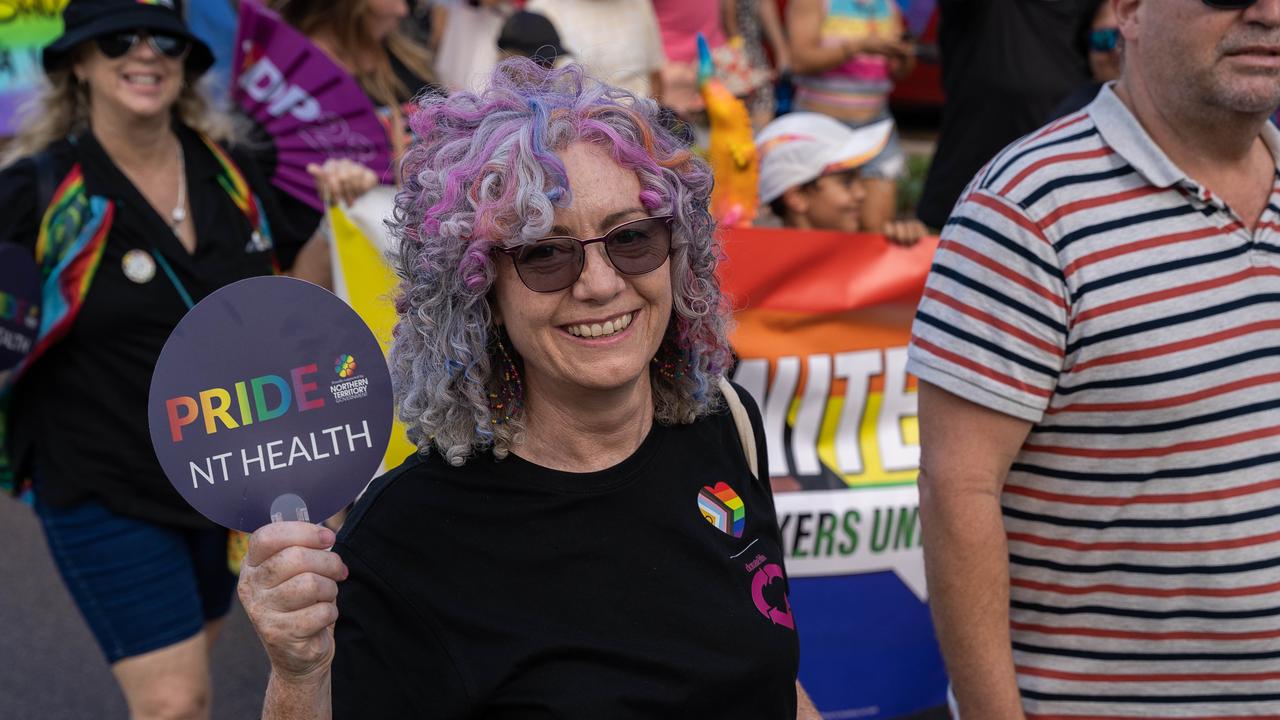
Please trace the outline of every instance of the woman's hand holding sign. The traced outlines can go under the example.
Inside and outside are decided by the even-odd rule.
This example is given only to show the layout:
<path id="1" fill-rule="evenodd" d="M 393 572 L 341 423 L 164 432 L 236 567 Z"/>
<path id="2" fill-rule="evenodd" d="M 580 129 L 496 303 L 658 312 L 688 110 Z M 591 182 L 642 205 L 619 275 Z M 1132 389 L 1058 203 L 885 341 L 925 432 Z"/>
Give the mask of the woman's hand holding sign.
<path id="1" fill-rule="evenodd" d="M 329 718 L 329 670 L 334 654 L 333 626 L 338 616 L 336 601 L 339 582 L 347 577 L 348 570 L 338 555 L 330 550 L 336 538 L 331 530 L 305 522 L 287 521 L 265 526 L 252 534 L 238 585 L 239 597 L 268 654 L 272 668 L 270 695 L 291 700 L 274 706 L 298 713 L 297 717 Z"/>
<path id="2" fill-rule="evenodd" d="M 349 504 L 378 471 L 391 433 L 391 382 L 377 339 L 350 306 L 324 289 L 289 277 L 248 278 L 215 291 L 190 310 L 167 340 L 152 376 L 148 405 L 149 432 L 160 463 L 177 492 L 213 522 L 252 533 L 241 571 L 238 593 L 273 665 L 264 718 L 330 718 L 330 668 L 333 658 L 338 586 L 349 574 L 340 556 L 330 550 L 337 538 L 332 530 L 306 522 L 307 517 L 326 518 Z"/>
<path id="3" fill-rule="evenodd" d="M 360 163 L 345 159 L 329 159 L 323 165 L 309 164 L 306 169 L 315 179 L 320 196 L 333 202 L 341 202 L 349 206 L 354 203 L 365 193 L 377 185 L 379 180 L 377 173 Z"/>

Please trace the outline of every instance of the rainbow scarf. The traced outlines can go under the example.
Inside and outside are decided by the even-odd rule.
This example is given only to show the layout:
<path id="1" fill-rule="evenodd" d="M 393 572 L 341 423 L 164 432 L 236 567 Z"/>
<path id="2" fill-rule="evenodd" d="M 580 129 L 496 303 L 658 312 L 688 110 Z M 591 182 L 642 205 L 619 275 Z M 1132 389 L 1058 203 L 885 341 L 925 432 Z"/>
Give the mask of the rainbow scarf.
<path id="1" fill-rule="evenodd" d="M 11 390 L 22 375 L 54 345 L 68 334 L 83 304 L 102 258 L 115 214 L 115 204 L 106 198 L 88 194 L 81 165 L 77 163 L 63 179 L 44 213 L 37 237 L 35 259 L 42 276 L 41 318 L 35 345 L 27 357 L 0 382 L 0 491 L 14 492 L 17 479 L 7 451 L 7 413 Z M 201 133 L 201 139 L 219 163 L 218 183 L 247 218 L 256 235 L 270 242 L 271 234 L 259 201 L 252 193 L 243 175 L 223 149 Z"/>

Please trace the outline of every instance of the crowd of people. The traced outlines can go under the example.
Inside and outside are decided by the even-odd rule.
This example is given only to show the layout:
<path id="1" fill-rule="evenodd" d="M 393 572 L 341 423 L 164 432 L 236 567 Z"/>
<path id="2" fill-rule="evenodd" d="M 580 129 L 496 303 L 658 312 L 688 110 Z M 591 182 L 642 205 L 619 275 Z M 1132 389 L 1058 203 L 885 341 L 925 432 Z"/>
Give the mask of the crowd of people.
<path id="1" fill-rule="evenodd" d="M 391 227 L 398 321 L 390 356 L 398 416 L 420 452 L 370 485 L 339 530 L 293 521 L 255 531 L 238 580 L 226 566 L 227 537 L 182 502 L 155 461 L 145 420 L 150 377 L 168 334 L 195 302 L 235 280 L 278 272 L 329 284 L 322 212 L 271 185 L 236 120 L 202 93 L 202 79 L 223 52 L 191 32 L 179 0 L 70 0 L 61 36 L 42 51 L 46 82 L 0 161 L 1 242 L 26 247 L 42 271 L 46 307 L 35 349 L 0 388 L 0 480 L 29 493 L 56 565 L 138 719 L 210 716 L 209 650 L 237 592 L 272 662 L 264 718 L 821 717 L 796 679 L 800 661 L 758 407 L 731 376 L 730 307 L 719 286 L 709 167 L 697 151 L 705 136 L 696 39 L 705 38 L 722 83 L 747 106 L 755 135 L 760 203 L 783 228 L 878 234 L 903 245 L 940 230 L 941 240 L 913 329 L 909 369 L 919 380 L 921 510 L 932 608 L 951 683 L 955 718 L 1264 716 L 1275 703 L 1277 537 L 1266 527 L 1277 506 L 1280 325 L 1280 132 L 1267 120 L 1280 103 L 1280 0 L 938 0 L 945 107 L 917 219 L 896 212 L 906 154 L 888 100 L 919 54 L 894 0 L 449 0 L 272 0 L 268 4 L 356 82 L 377 109 L 397 170 L 387 178 L 348 158 L 308 167 L 324 200 L 350 203 L 383 181 L 399 188 Z M 739 524 L 717 525 L 693 507 L 729 498 L 752 509 Z M 794 112 L 777 113 L 793 86 Z"/>

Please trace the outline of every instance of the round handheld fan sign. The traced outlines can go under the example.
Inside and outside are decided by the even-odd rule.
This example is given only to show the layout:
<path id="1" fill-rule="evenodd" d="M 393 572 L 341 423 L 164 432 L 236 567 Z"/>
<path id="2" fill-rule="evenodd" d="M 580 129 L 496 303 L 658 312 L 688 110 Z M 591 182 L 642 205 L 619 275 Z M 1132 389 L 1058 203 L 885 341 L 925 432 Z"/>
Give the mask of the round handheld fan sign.
<path id="1" fill-rule="evenodd" d="M 0 378 L 18 366 L 34 348 L 40 322 L 40 283 L 39 272 L 28 250 L 16 245 L 0 245 Z"/>
<path id="2" fill-rule="evenodd" d="M 148 405 L 150 433 L 158 459 L 169 480 L 193 508 L 221 526 L 251 532 L 274 520 L 322 521 L 350 503 L 376 473 L 389 441 L 392 423 L 392 389 L 387 365 L 373 334 L 349 305 L 319 286 L 282 276 L 246 279 L 219 289 L 196 305 L 175 328 L 163 348 L 152 379 Z"/>

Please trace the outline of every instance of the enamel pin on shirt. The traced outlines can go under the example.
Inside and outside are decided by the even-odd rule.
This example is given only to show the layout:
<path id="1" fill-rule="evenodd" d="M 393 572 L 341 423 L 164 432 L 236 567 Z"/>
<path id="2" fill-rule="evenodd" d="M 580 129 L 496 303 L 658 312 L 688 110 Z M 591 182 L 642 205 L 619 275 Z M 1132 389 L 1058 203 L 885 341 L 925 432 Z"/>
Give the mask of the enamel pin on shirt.
<path id="1" fill-rule="evenodd" d="M 156 273 L 156 263 L 149 252 L 139 249 L 134 249 L 127 252 L 122 259 L 122 269 L 126 277 L 131 281 L 137 284 L 145 284 L 151 281 Z"/>

